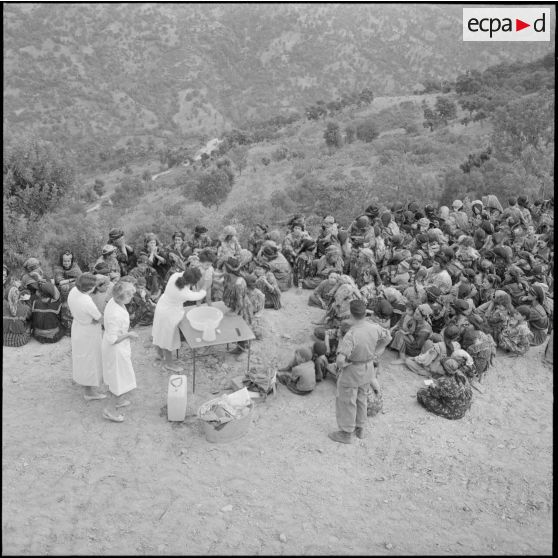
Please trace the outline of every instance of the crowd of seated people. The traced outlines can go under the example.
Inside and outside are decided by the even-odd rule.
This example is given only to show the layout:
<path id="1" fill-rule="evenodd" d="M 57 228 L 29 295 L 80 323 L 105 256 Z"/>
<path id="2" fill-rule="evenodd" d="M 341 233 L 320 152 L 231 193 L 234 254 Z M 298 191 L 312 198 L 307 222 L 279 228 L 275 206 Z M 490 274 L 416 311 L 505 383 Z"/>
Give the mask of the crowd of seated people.
<path id="1" fill-rule="evenodd" d="M 198 224 L 191 233 L 176 230 L 169 239 L 147 231 L 140 245 L 129 246 L 122 229 L 109 230 L 107 241 L 87 270 L 97 275 L 97 286 L 91 296 L 101 313 L 110 299 L 113 284 L 122 279 L 133 283 L 137 291 L 128 306 L 132 327 L 151 324 L 156 304 L 171 274 L 193 267 L 201 269 L 200 289 L 206 290 L 209 303 L 221 300 L 261 334 L 258 317 L 264 308 L 280 310 L 282 293 L 293 287 L 312 290 L 307 303 L 324 310 L 323 320 L 315 332 L 328 350 L 319 356 L 320 370 L 315 379 L 321 380 L 327 370 L 323 361 L 335 361 L 335 348 L 350 317 L 349 303 L 356 298 L 365 302 L 370 319 L 391 330 L 391 349 L 398 353 L 396 362 L 423 376 L 440 374 L 453 380 L 452 390 L 463 395 L 471 390 L 461 388 L 474 378 L 481 379 L 493 360 L 496 346 L 511 356 L 523 356 L 530 346 L 546 344 L 552 329 L 553 297 L 553 199 L 529 202 L 525 196 L 508 199 L 505 209 L 495 195 L 488 195 L 479 200 L 454 200 L 452 208 L 397 202 L 388 207 L 378 202 L 369 204 L 352 222 L 340 225 L 332 215 L 325 216 L 319 230 L 313 236 L 306 226 L 304 215 L 295 215 L 281 231 L 259 222 L 250 233 L 246 247 L 241 246 L 234 226 L 226 225 L 216 239 L 211 238 L 206 227 Z M 64 251 L 53 265 L 53 277 L 44 273 L 40 260 L 31 256 L 24 262 L 21 277 L 15 278 L 4 264 L 4 346 L 23 346 L 32 337 L 43 343 L 53 343 L 70 333 L 72 317 L 67 304 L 68 294 L 82 272 L 71 251 Z M 423 404 L 437 409 L 435 388 L 418 399 Z M 548 345 L 547 360 L 553 358 Z"/>

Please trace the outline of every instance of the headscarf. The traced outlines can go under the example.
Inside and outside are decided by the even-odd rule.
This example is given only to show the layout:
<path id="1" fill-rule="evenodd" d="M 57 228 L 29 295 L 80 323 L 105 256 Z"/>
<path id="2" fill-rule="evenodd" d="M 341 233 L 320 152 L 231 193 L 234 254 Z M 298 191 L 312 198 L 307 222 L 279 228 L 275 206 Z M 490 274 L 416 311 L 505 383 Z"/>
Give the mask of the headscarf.
<path id="1" fill-rule="evenodd" d="M 418 306 L 417 309 L 419 312 L 428 323 L 430 323 L 430 317 L 432 314 L 432 310 L 431 308 L 428 304 L 424 303 Z"/>
<path id="2" fill-rule="evenodd" d="M 31 257 L 25 261 L 23 265 L 24 269 L 28 272 L 30 272 L 40 267 L 40 262 L 37 258 Z"/>
<path id="3" fill-rule="evenodd" d="M 123 230 L 116 228 L 114 228 L 110 230 L 109 235 L 109 241 L 114 241 L 124 236 L 124 234 Z"/>
<path id="4" fill-rule="evenodd" d="M 46 296 L 50 298 L 54 298 L 56 294 L 55 288 L 53 284 L 47 281 L 44 281 L 40 283 L 38 289 L 41 295 Z"/>

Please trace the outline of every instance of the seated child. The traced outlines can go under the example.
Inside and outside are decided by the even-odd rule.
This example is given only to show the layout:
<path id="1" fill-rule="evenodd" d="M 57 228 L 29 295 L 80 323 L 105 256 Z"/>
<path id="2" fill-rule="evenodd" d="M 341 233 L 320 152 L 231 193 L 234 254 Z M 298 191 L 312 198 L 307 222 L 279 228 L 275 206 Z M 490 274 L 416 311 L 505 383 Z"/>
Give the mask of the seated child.
<path id="1" fill-rule="evenodd" d="M 395 326 L 391 328 L 391 332 L 393 333 L 398 330 L 405 334 L 414 335 L 416 328 L 416 321 L 414 318 L 415 307 L 414 303 L 408 301 L 405 306 L 405 313 L 401 317 Z"/>
<path id="2" fill-rule="evenodd" d="M 316 382 L 316 377 L 315 366 L 312 357 L 312 352 L 306 348 L 298 348 L 295 352 L 294 357 L 290 364 L 286 367 L 278 370 L 277 378 L 279 382 L 285 385 L 292 392 L 299 395 L 307 395 L 315 388 Z"/>
<path id="3" fill-rule="evenodd" d="M 150 294 L 146 287 L 146 281 L 144 277 L 141 277 L 137 279 L 136 290 L 130 303 L 126 307 L 130 316 L 130 327 L 132 328 L 138 325 L 141 326 L 149 326 L 153 324 L 154 314 L 156 305 L 151 299 Z"/>

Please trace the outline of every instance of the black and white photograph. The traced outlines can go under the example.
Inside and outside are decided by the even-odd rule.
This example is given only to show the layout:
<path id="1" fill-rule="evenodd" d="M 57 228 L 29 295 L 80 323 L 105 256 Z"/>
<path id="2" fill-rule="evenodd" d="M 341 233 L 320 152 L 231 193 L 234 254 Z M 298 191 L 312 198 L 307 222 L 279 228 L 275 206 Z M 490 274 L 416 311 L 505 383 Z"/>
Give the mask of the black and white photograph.
<path id="1" fill-rule="evenodd" d="M 317 2 L 3 2 L 3 240 L 2 555 L 7 556 L 351 556 L 553 555 L 553 372 L 555 52 L 555 3 Z"/>

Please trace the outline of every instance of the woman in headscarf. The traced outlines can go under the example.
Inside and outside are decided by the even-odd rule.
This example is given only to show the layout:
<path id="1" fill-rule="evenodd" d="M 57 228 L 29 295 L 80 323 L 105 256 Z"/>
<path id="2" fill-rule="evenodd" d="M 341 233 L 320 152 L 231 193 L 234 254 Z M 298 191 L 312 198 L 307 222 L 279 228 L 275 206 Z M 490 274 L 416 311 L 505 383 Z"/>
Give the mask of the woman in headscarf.
<path id="1" fill-rule="evenodd" d="M 279 250 L 278 246 L 273 242 L 269 240 L 270 244 L 262 246 L 261 256 L 261 262 L 268 264 L 271 271 L 275 276 L 279 287 L 282 292 L 287 291 L 292 285 L 292 274 L 290 265 L 284 256 Z"/>
<path id="2" fill-rule="evenodd" d="M 41 343 L 56 343 L 64 336 L 65 332 L 61 322 L 61 304 L 60 297 L 56 296 L 55 286 L 48 282 L 41 282 L 39 285 L 38 295 L 32 303 L 32 310 L 31 321 L 33 332 L 33 337 Z"/>
<path id="3" fill-rule="evenodd" d="M 119 265 L 119 275 L 115 280 L 119 280 L 119 277 L 127 275 L 129 271 L 136 266 L 136 255 L 132 247 L 127 244 L 125 240 L 124 231 L 117 228 L 112 228 L 109 233 L 109 238 L 108 245 L 113 245 L 116 249 L 115 257 Z"/>
<path id="4" fill-rule="evenodd" d="M 268 226 L 264 224 L 257 223 L 254 229 L 251 233 L 248 242 L 248 248 L 255 258 L 257 255 L 263 243 L 266 238 L 266 234 L 268 231 Z"/>
<path id="5" fill-rule="evenodd" d="M 108 267 L 109 273 L 109 277 L 113 283 L 117 282 L 122 275 L 121 273 L 121 269 L 128 269 L 127 263 L 119 263 L 118 258 L 118 251 L 116 247 L 110 243 L 102 247 L 101 255 L 95 263 L 93 273 L 99 264 L 104 264 Z M 134 259 L 134 264 L 136 263 L 136 259 Z"/>
<path id="6" fill-rule="evenodd" d="M 293 282 L 295 286 L 302 287 L 305 280 L 313 276 L 314 266 L 314 257 L 316 246 L 316 242 L 311 238 L 305 238 L 300 245 L 300 246 L 296 253 L 293 270 Z"/>
<path id="7" fill-rule="evenodd" d="M 122 422 L 124 418 L 119 409 L 130 405 L 130 401 L 122 396 L 136 388 L 136 378 L 131 359 L 131 350 L 130 339 L 138 339 L 138 334 L 130 330 L 130 318 L 126 307 L 131 301 L 136 289 L 133 284 L 126 281 L 119 281 L 114 287 L 112 296 L 105 309 L 104 318 L 104 331 L 101 348 L 102 350 L 103 378 L 114 398 L 112 408 L 106 406 L 102 414 L 103 418 L 116 422 Z"/>
<path id="8" fill-rule="evenodd" d="M 523 277 L 523 273 L 521 269 L 515 265 L 511 265 L 507 270 L 504 277 L 504 280 L 499 287 L 510 295 L 512 302 L 515 306 L 521 304 L 522 299 L 528 295 L 530 290 L 529 284 L 527 282 Z"/>
<path id="9" fill-rule="evenodd" d="M 177 253 L 181 259 L 181 260 L 185 261 L 193 252 L 191 248 L 187 243 L 185 233 L 181 231 L 175 231 L 171 238 L 171 243 L 165 248 L 165 252 L 168 254 L 171 252 Z"/>
<path id="10" fill-rule="evenodd" d="M 445 268 L 447 264 L 447 259 L 441 255 L 437 255 L 434 259 L 431 267 L 427 271 L 427 276 L 425 282 L 425 286 L 437 286 L 440 290 L 442 294 L 448 294 L 452 286 L 452 281 L 448 272 Z"/>
<path id="11" fill-rule="evenodd" d="M 503 349 L 511 353 L 509 356 L 517 357 L 525 355 L 529 348 L 533 340 L 533 335 L 527 322 L 527 313 L 524 313 L 528 307 L 522 306 L 522 312 L 517 311 L 512 314 L 506 325 L 501 332 L 499 338 L 498 346 Z"/>
<path id="12" fill-rule="evenodd" d="M 524 315 L 527 320 L 530 329 L 533 334 L 533 339 L 531 345 L 538 346 L 544 343 L 547 339 L 549 324 L 549 317 L 544 307 L 545 295 L 543 288 L 537 285 L 531 287 L 533 294 L 530 298 L 530 305 L 522 305 L 517 308 L 517 311 Z"/>
<path id="13" fill-rule="evenodd" d="M 196 225 L 194 229 L 194 233 L 192 237 L 188 242 L 191 253 L 195 253 L 195 252 L 212 246 L 212 240 L 208 234 L 208 230 L 205 226 L 201 225 Z"/>
<path id="14" fill-rule="evenodd" d="M 461 347 L 457 340 L 460 333 L 459 328 L 451 325 L 444 329 L 443 340 L 438 342 L 426 341 L 420 354 L 414 357 L 406 357 L 404 363 L 409 369 L 417 374 L 424 376 L 435 376 L 442 375 L 443 371 L 441 361 L 445 358 L 450 356 Z"/>
<path id="15" fill-rule="evenodd" d="M 259 262 L 255 268 L 254 273 L 256 277 L 256 286 L 260 291 L 264 293 L 265 299 L 265 308 L 281 309 L 281 291 L 274 274 L 271 271 L 267 263 Z"/>
<path id="16" fill-rule="evenodd" d="M 284 238 L 282 246 L 282 253 L 285 257 L 291 266 L 294 266 L 295 260 L 304 240 L 310 239 L 310 235 L 304 230 L 304 223 L 299 220 L 292 221 L 290 226 L 291 230 Z"/>
<path id="17" fill-rule="evenodd" d="M 338 234 L 339 232 L 338 227 L 333 216 L 326 216 L 322 223 L 320 232 L 316 241 L 317 246 L 316 249 L 316 257 L 320 257 L 323 256 L 327 247 L 333 244 L 339 246 L 341 243 Z"/>
<path id="18" fill-rule="evenodd" d="M 55 284 L 60 291 L 62 304 L 66 301 L 69 291 L 75 284 L 76 279 L 83 273 L 75 259 L 74 255 L 69 249 L 60 254 L 59 265 L 54 267 L 54 278 Z"/>
<path id="19" fill-rule="evenodd" d="M 466 376 L 459 371 L 459 363 L 451 358 L 447 358 L 442 363 L 442 368 L 445 374 L 427 387 L 421 388 L 417 393 L 417 401 L 430 412 L 448 419 L 458 419 L 462 418 L 470 407 L 472 402 L 472 388 Z"/>
<path id="20" fill-rule="evenodd" d="M 494 299 L 484 304 L 477 308 L 477 313 L 484 319 L 476 326 L 485 333 L 490 334 L 499 346 L 501 333 L 514 313 L 509 294 L 501 290 L 495 290 Z"/>
<path id="21" fill-rule="evenodd" d="M 44 281 L 52 283 L 54 282 L 44 273 L 40 262 L 37 258 L 31 257 L 26 260 L 23 265 L 25 272 L 23 275 L 21 280 L 23 288 L 27 289 L 31 294 L 31 304 L 38 290 L 40 283 Z M 54 289 L 57 297 L 61 296 L 55 285 Z"/>
<path id="22" fill-rule="evenodd" d="M 491 335 L 485 333 L 472 327 L 463 334 L 461 345 L 463 349 L 472 357 L 475 369 L 475 374 L 480 382 L 488 369 L 493 364 L 496 357 L 496 344 Z"/>
<path id="23" fill-rule="evenodd" d="M 32 311 L 28 305 L 20 301 L 20 291 L 17 285 L 13 284 L 9 289 L 7 295 L 3 300 L 3 345 L 10 347 L 21 347 L 29 342 L 31 335 L 31 330 L 29 321 Z"/>
<path id="24" fill-rule="evenodd" d="M 79 276 L 74 287 L 70 291 L 68 295 L 68 305 L 73 317 L 71 336 L 73 381 L 85 387 L 85 400 L 103 399 L 107 396 L 99 392 L 94 388 L 99 388 L 102 382 L 101 342 L 102 338 L 101 323 L 102 315 L 92 300 L 91 296 L 97 284 L 97 279 L 95 275 L 87 272 Z"/>
<path id="25" fill-rule="evenodd" d="M 217 258 L 216 267 L 221 268 L 227 259 L 231 257 L 240 258 L 240 253 L 242 248 L 237 238 L 237 233 L 235 228 L 231 225 L 223 227 L 223 232 L 219 239 L 220 242 L 217 253 Z"/>
<path id="26" fill-rule="evenodd" d="M 206 291 L 196 291 L 196 286 L 202 275 L 200 269 L 194 267 L 186 269 L 183 273 L 175 273 L 170 277 L 163 294 L 158 300 L 154 316 L 152 332 L 153 344 L 157 349 L 157 356 L 159 360 L 164 360 L 164 368 L 172 372 L 180 372 L 184 370 L 183 366 L 172 363 L 172 353 L 181 347 L 179 324 L 184 316 L 184 302 L 203 300 L 206 296 Z"/>
<path id="27" fill-rule="evenodd" d="M 473 237 L 467 235 L 463 235 L 458 238 L 458 247 L 455 253 L 455 258 L 461 263 L 464 268 L 471 268 L 480 257 L 479 253 L 474 247 L 474 241 Z"/>
<path id="28" fill-rule="evenodd" d="M 401 331 L 395 332 L 389 348 L 399 352 L 399 358 L 390 364 L 403 364 L 407 356 L 413 357 L 420 354 L 425 343 L 430 337 L 432 333 L 432 328 L 430 322 L 430 317 L 432 314 L 432 310 L 428 304 L 421 304 L 416 309 L 413 316 L 416 321 L 416 326 L 414 334 L 406 334 Z"/>
<path id="29" fill-rule="evenodd" d="M 328 327 L 337 327 L 341 322 L 350 318 L 350 302 L 357 299 L 361 300 L 360 292 L 352 277 L 345 275 L 340 275 L 337 286 L 333 293 L 332 300 L 326 314 L 325 319 Z"/>
<path id="30" fill-rule="evenodd" d="M 372 282 L 377 286 L 382 283 L 377 268 L 373 251 L 369 248 L 361 248 L 355 265 L 356 273 L 355 281 L 358 287 L 360 288 Z"/>

